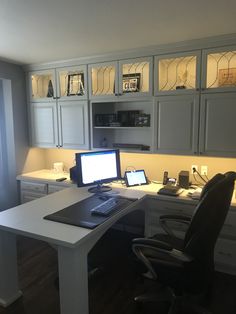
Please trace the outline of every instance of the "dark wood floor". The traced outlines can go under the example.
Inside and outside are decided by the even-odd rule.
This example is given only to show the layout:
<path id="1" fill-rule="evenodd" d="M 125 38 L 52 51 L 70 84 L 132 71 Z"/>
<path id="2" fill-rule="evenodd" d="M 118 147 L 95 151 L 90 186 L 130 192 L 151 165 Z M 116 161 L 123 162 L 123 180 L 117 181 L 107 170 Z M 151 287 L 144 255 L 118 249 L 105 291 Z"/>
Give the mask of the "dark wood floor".
<path id="1" fill-rule="evenodd" d="M 89 292 L 90 314 L 159 314 L 166 313 L 166 305 L 149 304 L 142 308 L 138 308 L 133 300 L 134 296 L 143 292 L 144 287 L 151 283 L 143 282 L 137 274 L 138 270 L 130 254 L 130 237 L 124 233 L 114 231 L 107 234 L 91 253 L 89 257 L 89 262 L 91 266 L 95 265 L 100 267 L 100 271 L 94 274 L 89 280 Z M 55 283 L 57 276 L 57 258 L 56 251 L 46 243 L 30 239 L 20 237 L 18 241 L 19 269 L 20 287 L 23 292 L 23 297 L 6 309 L 0 308 L 0 314 L 59 314 L 59 294 Z M 236 277 L 218 273 L 216 273 L 214 284 L 211 295 L 209 299 L 209 308 L 213 314 L 236 314 Z"/>

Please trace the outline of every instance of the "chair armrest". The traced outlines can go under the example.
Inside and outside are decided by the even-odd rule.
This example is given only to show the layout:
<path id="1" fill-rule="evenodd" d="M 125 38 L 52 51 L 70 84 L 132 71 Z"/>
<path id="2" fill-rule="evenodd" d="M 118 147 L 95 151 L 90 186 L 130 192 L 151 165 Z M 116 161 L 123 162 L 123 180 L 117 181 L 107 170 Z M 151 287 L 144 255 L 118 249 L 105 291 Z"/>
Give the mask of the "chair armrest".
<path id="1" fill-rule="evenodd" d="M 162 215 L 159 217 L 159 221 L 160 225 L 162 228 L 167 234 L 173 238 L 176 238 L 176 235 L 175 235 L 170 227 L 169 225 L 168 227 L 168 222 L 176 222 L 184 224 L 189 225 L 191 221 L 191 216 L 183 215 Z"/>
<path id="2" fill-rule="evenodd" d="M 132 244 L 132 249 L 136 256 L 144 263 L 154 279 L 157 279 L 157 275 L 153 267 L 153 263 L 155 263 L 155 260 L 161 264 L 176 267 L 182 267 L 183 263 L 190 262 L 194 259 L 191 256 L 179 250 L 173 248 L 167 243 L 158 240 L 146 238 L 138 238 L 132 240 L 133 246 Z"/>
<path id="3" fill-rule="evenodd" d="M 137 238 L 132 240 L 133 245 L 137 245 L 142 246 L 140 245 L 147 246 L 148 246 L 156 248 L 163 249 L 169 251 L 173 249 L 172 246 L 165 242 L 158 240 L 147 238 Z"/>

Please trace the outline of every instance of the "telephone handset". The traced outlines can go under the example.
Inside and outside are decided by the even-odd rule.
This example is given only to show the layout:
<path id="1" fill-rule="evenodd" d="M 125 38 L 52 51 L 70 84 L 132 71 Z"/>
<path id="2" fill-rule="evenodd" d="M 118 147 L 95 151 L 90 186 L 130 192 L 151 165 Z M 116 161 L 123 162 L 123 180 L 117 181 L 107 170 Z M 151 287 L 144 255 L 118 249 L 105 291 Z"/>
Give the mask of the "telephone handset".
<path id="1" fill-rule="evenodd" d="M 168 172 L 166 171 L 164 171 L 163 180 L 163 185 L 166 185 L 168 182 Z"/>

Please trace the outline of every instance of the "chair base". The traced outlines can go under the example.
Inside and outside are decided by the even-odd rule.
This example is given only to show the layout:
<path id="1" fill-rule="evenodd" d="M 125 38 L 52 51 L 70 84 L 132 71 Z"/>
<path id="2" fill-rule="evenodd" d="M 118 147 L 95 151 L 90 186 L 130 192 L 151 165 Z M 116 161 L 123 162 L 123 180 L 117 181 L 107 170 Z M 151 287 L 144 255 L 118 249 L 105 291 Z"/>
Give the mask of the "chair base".
<path id="1" fill-rule="evenodd" d="M 156 292 L 152 293 L 148 293 L 135 297 L 134 299 L 137 304 L 149 302 L 166 302 L 170 303 L 169 309 L 168 310 L 168 314 L 212 314 L 211 312 L 200 305 L 198 304 L 199 300 L 201 300 L 203 296 L 203 295 L 194 296 L 192 295 L 183 295 L 179 296 L 175 294 L 175 292 L 170 288 L 166 288 L 162 287 Z"/>

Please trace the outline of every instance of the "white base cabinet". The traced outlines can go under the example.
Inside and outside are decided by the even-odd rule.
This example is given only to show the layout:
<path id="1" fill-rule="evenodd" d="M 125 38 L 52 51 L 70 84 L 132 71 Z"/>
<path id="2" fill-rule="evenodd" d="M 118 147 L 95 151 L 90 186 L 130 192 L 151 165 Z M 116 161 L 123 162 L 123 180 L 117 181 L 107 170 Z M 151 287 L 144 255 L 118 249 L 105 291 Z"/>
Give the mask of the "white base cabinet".
<path id="1" fill-rule="evenodd" d="M 20 181 L 20 198 L 21 204 L 28 202 L 33 200 L 47 195 L 48 194 L 54 193 L 63 189 L 64 189 L 71 186 L 70 185 L 66 186 L 66 185 L 55 184 L 47 183 L 43 183 L 28 181 Z"/>

